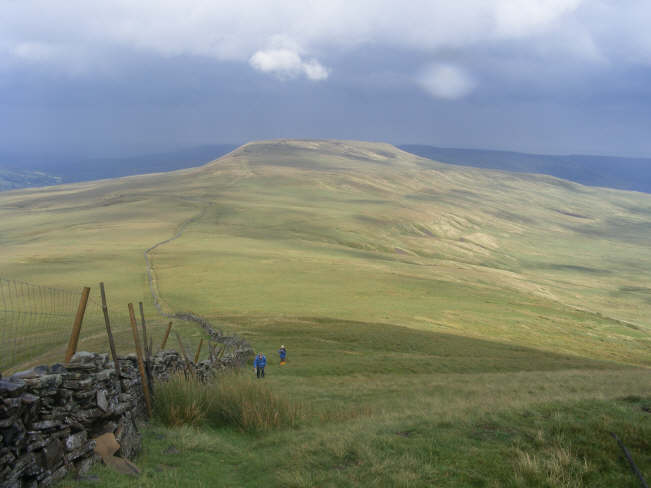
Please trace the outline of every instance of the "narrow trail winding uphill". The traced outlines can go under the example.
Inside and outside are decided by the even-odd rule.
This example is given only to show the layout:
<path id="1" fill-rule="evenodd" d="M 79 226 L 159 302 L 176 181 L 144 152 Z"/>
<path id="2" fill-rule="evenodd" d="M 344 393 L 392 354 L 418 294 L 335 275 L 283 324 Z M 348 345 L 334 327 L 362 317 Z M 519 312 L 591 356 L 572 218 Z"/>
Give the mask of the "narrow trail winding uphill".
<path id="1" fill-rule="evenodd" d="M 144 256 L 148 281 L 154 304 L 160 314 L 169 318 L 177 315 L 174 313 L 169 313 L 163 310 L 162 301 L 154 275 L 152 259 L 151 253 L 159 247 L 169 243 L 181 237 L 188 226 L 202 218 L 210 207 L 215 205 L 214 201 L 203 206 L 200 212 L 180 224 L 175 234 L 171 237 L 155 244 L 144 251 Z"/>
<path id="2" fill-rule="evenodd" d="M 166 312 L 163 308 L 164 301 L 161 297 L 160 292 L 157 285 L 157 281 L 155 277 L 152 256 L 153 251 L 164 245 L 169 243 L 181 237 L 187 228 L 192 224 L 200 220 L 206 213 L 208 209 L 217 205 L 215 201 L 199 202 L 198 205 L 204 205 L 197 214 L 182 222 L 173 236 L 156 243 L 144 251 L 144 256 L 148 281 L 154 304 L 159 313 L 167 318 L 174 317 L 181 318 L 177 312 Z M 224 185 L 225 189 L 232 187 L 245 178 L 253 175 L 246 161 L 244 160 L 238 162 L 242 174 L 236 176 Z M 217 160 L 197 168 L 200 172 L 215 165 Z M 167 307 L 171 311 L 171 307 Z"/>
<path id="3" fill-rule="evenodd" d="M 248 342 L 237 335 L 225 336 L 222 330 L 214 328 L 205 318 L 190 312 L 177 311 L 167 304 L 161 296 L 154 270 L 153 257 L 153 252 L 163 246 L 181 237 L 190 225 L 202 219 L 209 209 L 215 207 L 216 201 L 200 201 L 195 204 L 201 207 L 199 212 L 181 223 L 174 234 L 170 237 L 154 244 L 143 252 L 145 261 L 147 278 L 154 305 L 162 316 L 196 323 L 207 332 L 212 340 L 233 348 L 233 358 L 239 358 L 234 362 L 242 364 L 253 350 Z M 226 187 L 231 187 L 244 178 L 252 175 L 246 162 L 242 161 L 240 166 L 246 176 L 239 175 L 224 185 Z M 200 167 L 200 171 L 208 167 L 213 163 Z"/>
<path id="4" fill-rule="evenodd" d="M 253 352 L 253 350 L 248 341 L 236 335 L 225 335 L 222 330 L 216 328 L 204 318 L 191 312 L 176 312 L 168 306 L 170 312 L 166 312 L 163 308 L 162 304 L 163 300 L 158 289 L 155 278 L 151 253 L 158 248 L 181 237 L 188 226 L 202 218 L 210 207 L 214 206 L 215 202 L 210 202 L 204 205 L 200 212 L 180 224 L 176 233 L 171 237 L 155 244 L 144 251 L 144 255 L 148 280 L 150 289 L 155 306 L 160 314 L 165 317 L 170 318 L 193 322 L 199 325 L 210 337 L 214 341 L 222 344 L 226 347 L 230 347 L 232 352 L 230 354 L 234 365 L 242 366 Z"/>

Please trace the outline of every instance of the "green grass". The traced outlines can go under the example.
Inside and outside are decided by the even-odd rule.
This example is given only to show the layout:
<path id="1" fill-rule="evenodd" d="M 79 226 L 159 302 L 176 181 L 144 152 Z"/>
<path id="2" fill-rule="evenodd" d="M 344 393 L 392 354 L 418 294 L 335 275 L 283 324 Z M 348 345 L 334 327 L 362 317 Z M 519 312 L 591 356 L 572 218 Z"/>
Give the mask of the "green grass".
<path id="1" fill-rule="evenodd" d="M 648 453 L 651 430 L 651 415 L 642 409 L 650 407 L 650 370 L 554 354 L 456 336 L 444 336 L 402 327 L 305 320 L 298 322 L 251 321 L 244 324 L 270 358 L 266 380 L 256 380 L 248 367 L 242 372 L 251 378 L 217 378 L 225 389 L 259 390 L 250 414 L 300 402 L 302 408 L 296 422 L 269 429 L 243 429 L 235 422 L 214 423 L 209 417 L 214 405 L 223 401 L 212 384 L 198 395 L 205 406 L 200 428 L 166 427 L 156 422 L 146 430 L 144 453 L 136 461 L 144 473 L 138 481 L 119 477 L 98 466 L 94 471 L 101 479 L 92 486 L 255 486 L 389 486 L 636 487 L 636 482 L 610 433 L 615 431 L 624 441 L 644 473 L 651 469 Z M 289 348 L 289 362 L 280 367 L 273 352 L 281 339 Z M 175 395 L 181 405 L 197 398 L 197 385 L 191 384 L 192 394 Z M 173 445 L 180 454 L 164 454 Z M 284 402 L 269 402 L 270 394 Z M 181 391 L 177 383 L 171 390 Z"/>
<path id="2" fill-rule="evenodd" d="M 560 404 L 512 412 L 508 414 L 468 414 L 463 421 L 374 417 L 265 436 L 244 436 L 234 431 L 183 428 L 170 430 L 155 425 L 146 432 L 145 441 L 148 449 L 138 461 L 144 474 L 137 480 L 126 479 L 99 467 L 94 471 L 101 476 L 100 482 L 64 482 L 62 486 L 205 486 L 286 486 L 291 487 L 416 486 L 471 487 L 480 486 L 535 487 L 638 487 L 636 482 L 609 431 L 617 431 L 637 459 L 641 469 L 649 469 L 644 453 L 649 447 L 648 440 L 649 430 L 635 405 L 622 400 L 610 402 Z M 180 451 L 175 455 L 165 454 L 171 445 Z M 638 421 L 638 427 L 631 429 L 631 420 Z"/>
<path id="3" fill-rule="evenodd" d="M 200 394 L 191 385 L 186 397 L 197 395 L 198 408 L 186 403 L 188 427 L 172 428 L 156 424 L 146 431 L 145 451 L 137 462 L 145 469 L 140 480 L 123 480 L 99 467 L 100 486 L 419 486 L 636 486 L 609 432 L 617 432 L 648 475 L 649 404 L 651 353 L 651 303 L 647 291 L 651 276 L 651 196 L 643 194 L 584 187 L 548 177 L 512 174 L 429 163 L 384 144 L 302 141 L 251 144 L 214 163 L 192 170 L 0 194 L 0 276 L 75 290 L 105 281 L 112 309 L 126 311 L 126 303 L 144 301 L 147 316 L 156 322 L 144 267 L 143 250 L 173 235 L 192 218 L 181 237 L 151 252 L 156 286 L 168 310 L 197 312 L 224 329 L 244 336 L 271 360 L 265 382 L 242 385 L 232 377 Z M 272 429 L 249 428 L 208 413 L 229 390 L 229 405 L 252 405 L 229 418 L 255 417 L 257 397 L 280 411 L 300 404 L 296 422 L 281 422 Z M 194 348 L 202 334 L 195 327 L 178 324 L 188 348 Z M 280 343 L 289 346 L 289 364 L 280 368 L 274 361 Z M 118 350 L 130 351 L 129 329 L 125 327 Z M 181 451 L 177 456 L 164 454 L 171 443 Z M 92 337 L 81 335 L 89 347 L 95 347 Z M 236 397 L 238 390 L 254 397 Z"/>
<path id="4" fill-rule="evenodd" d="M 101 480 L 93 486 L 257 486 L 389 486 L 636 487 L 636 483 L 610 432 L 619 434 L 645 474 L 651 470 L 648 454 L 651 426 L 649 389 L 651 372 L 647 369 L 545 352 L 500 343 L 384 325 L 306 319 L 293 321 L 248 319 L 240 327 L 270 359 L 265 380 L 256 380 L 248 367 L 243 370 L 246 392 L 254 385 L 267 392 L 256 396 L 263 404 L 250 403 L 253 413 L 270 409 L 269 392 L 287 408 L 293 401 L 302 405 L 296 422 L 271 429 L 242 429 L 234 422 L 216 424 L 210 421 L 211 404 L 223 401 L 212 385 L 198 395 L 205 406 L 200 428 L 169 428 L 156 423 L 146 430 L 145 451 L 136 462 L 145 472 L 137 481 L 120 478 L 101 467 L 95 469 Z M 216 380 L 229 390 L 242 388 L 242 377 L 225 376 Z M 282 341 L 289 349 L 288 363 L 281 367 L 274 352 Z M 190 384 L 191 394 L 175 395 L 180 404 L 191 403 L 197 396 L 197 385 Z M 164 454 L 171 445 L 181 452 L 177 455 Z M 183 391 L 176 383 L 171 390 Z"/>

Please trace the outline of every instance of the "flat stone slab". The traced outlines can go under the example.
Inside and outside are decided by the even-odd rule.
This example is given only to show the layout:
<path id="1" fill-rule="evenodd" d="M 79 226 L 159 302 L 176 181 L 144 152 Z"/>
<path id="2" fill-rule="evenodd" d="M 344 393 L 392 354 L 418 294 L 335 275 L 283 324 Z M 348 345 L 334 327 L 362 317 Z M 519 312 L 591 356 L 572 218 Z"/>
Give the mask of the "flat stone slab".
<path id="1" fill-rule="evenodd" d="M 16 381 L 16 382 L 4 380 L 0 380 L 0 396 L 5 396 L 12 397 L 20 395 L 24 391 L 26 387 L 25 383 L 21 381 Z"/>

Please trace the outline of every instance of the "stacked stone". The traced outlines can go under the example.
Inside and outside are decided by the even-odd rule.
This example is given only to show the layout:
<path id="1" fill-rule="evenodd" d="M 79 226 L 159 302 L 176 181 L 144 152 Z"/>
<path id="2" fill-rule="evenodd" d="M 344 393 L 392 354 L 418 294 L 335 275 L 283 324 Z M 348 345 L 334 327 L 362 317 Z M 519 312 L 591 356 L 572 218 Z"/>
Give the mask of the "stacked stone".
<path id="1" fill-rule="evenodd" d="M 123 457 L 132 457 L 140 448 L 140 438 L 134 421 L 143 411 L 142 393 L 135 358 L 127 357 L 120 360 L 122 386 L 118 380 L 113 364 L 106 355 L 80 352 L 67 365 L 40 366 L 14 375 L 7 380 L 0 380 L 0 488 L 47 486 L 66 475 L 68 471 L 85 472 L 93 462 L 94 437 L 107 432 L 114 432 L 120 443 Z"/>
<path id="2" fill-rule="evenodd" d="M 224 354 L 222 358 L 213 357 L 203 360 L 196 364 L 190 360 L 188 365 L 182 356 L 178 352 L 171 350 L 161 351 L 152 356 L 151 361 L 151 365 L 152 376 L 159 381 L 167 381 L 173 375 L 180 372 L 184 372 L 188 367 L 191 371 L 199 380 L 204 382 L 213 378 L 219 371 L 229 367 L 234 367 L 241 366 L 252 354 L 252 349 L 244 347 L 235 349 L 232 353 Z"/>
<path id="3" fill-rule="evenodd" d="M 241 367 L 252 357 L 254 353 L 253 349 L 246 340 L 238 336 L 225 336 L 220 330 L 213 328 L 209 322 L 202 317 L 192 313 L 177 313 L 170 316 L 185 320 L 192 321 L 200 325 L 206 332 L 209 336 L 211 340 L 228 346 L 232 349 L 232 353 L 222 359 L 221 364 L 226 367 Z"/>
<path id="4" fill-rule="evenodd" d="M 154 378 L 161 381 L 167 381 L 172 374 L 173 376 L 176 372 L 183 371 L 185 367 L 184 360 L 178 352 L 171 350 L 157 352 L 151 359 L 151 370 Z"/>

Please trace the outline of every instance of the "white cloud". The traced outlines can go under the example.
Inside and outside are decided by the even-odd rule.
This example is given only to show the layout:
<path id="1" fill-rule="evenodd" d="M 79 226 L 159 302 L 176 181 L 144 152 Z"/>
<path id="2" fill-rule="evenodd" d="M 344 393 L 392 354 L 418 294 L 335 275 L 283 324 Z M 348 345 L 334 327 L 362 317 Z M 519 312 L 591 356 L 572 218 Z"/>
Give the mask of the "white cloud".
<path id="1" fill-rule="evenodd" d="M 417 78 L 417 81 L 424 90 L 433 97 L 442 99 L 453 100 L 461 98 L 469 94 L 475 87 L 475 83 L 469 75 L 459 67 L 447 64 L 433 64 L 426 67 L 422 71 Z"/>
<path id="2" fill-rule="evenodd" d="M 329 70 L 322 65 L 316 60 L 313 59 L 303 63 L 303 69 L 307 77 L 311 80 L 315 81 L 319 81 L 327 79 L 329 75 Z"/>
<path id="3" fill-rule="evenodd" d="M 270 50 L 258 51 L 250 58 L 249 62 L 252 67 L 260 71 L 277 75 L 280 78 L 295 78 L 301 71 L 302 61 L 299 55 L 295 52 L 288 49 L 268 49 Z"/>
<path id="4" fill-rule="evenodd" d="M 303 75 L 313 81 L 319 81 L 327 79 L 329 74 L 328 70 L 315 59 L 304 61 L 297 51 L 285 48 L 273 48 L 258 51 L 250 58 L 249 63 L 253 68 L 259 71 L 272 74 L 282 80 L 294 78 Z"/>

